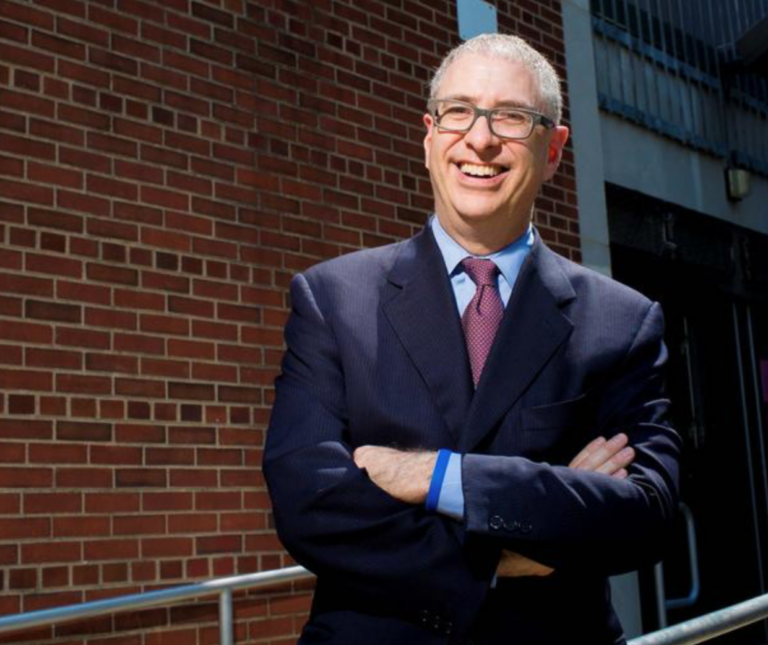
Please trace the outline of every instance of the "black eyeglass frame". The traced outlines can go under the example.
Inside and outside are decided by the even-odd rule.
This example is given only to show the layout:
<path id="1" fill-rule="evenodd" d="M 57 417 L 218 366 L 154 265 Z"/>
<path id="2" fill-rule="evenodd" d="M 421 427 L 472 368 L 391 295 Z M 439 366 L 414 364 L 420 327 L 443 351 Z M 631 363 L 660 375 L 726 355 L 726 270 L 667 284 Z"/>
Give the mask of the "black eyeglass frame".
<path id="1" fill-rule="evenodd" d="M 427 104 L 427 108 L 434 118 L 438 129 L 446 132 L 465 133 L 471 130 L 479 118 L 485 116 L 490 130 L 493 135 L 502 139 L 515 140 L 523 140 L 529 138 L 537 125 L 541 125 L 547 129 L 553 129 L 556 125 L 553 120 L 538 112 L 526 108 L 514 107 L 502 107 L 487 109 L 480 108 L 470 103 L 454 99 L 430 99 Z M 493 126 L 493 114 L 502 111 L 513 111 L 522 113 L 531 117 L 531 125 L 528 134 L 523 137 L 503 135 L 496 132 Z M 441 126 L 440 121 L 439 106 L 446 103 L 457 104 L 471 108 L 474 112 L 473 119 L 467 127 L 458 129 Z"/>

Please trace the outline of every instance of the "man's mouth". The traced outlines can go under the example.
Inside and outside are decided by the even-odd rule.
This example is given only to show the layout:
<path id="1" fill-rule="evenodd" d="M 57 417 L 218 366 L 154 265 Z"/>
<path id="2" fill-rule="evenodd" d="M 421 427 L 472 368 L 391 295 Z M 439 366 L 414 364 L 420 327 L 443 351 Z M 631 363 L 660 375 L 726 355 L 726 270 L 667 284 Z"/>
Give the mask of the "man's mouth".
<path id="1" fill-rule="evenodd" d="M 459 168 L 462 173 L 470 177 L 487 178 L 495 177 L 509 169 L 506 167 L 494 164 L 484 164 L 460 163 Z"/>

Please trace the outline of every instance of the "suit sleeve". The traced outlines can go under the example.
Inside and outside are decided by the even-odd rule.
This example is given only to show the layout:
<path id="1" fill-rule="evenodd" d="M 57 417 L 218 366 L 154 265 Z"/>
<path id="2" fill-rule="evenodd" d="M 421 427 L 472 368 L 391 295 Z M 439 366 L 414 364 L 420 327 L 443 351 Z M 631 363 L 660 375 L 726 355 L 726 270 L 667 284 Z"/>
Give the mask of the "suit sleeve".
<path id="1" fill-rule="evenodd" d="M 348 439 L 343 368 L 331 324 L 317 303 L 306 277 L 298 275 L 291 284 L 292 312 L 286 327 L 286 351 L 281 374 L 276 382 L 276 395 L 265 447 L 264 472 L 271 496 L 277 532 L 292 557 L 325 580 L 330 580 L 356 601 L 384 606 L 405 613 L 429 610 L 435 615 L 449 615 L 456 630 L 467 629 L 485 596 L 498 555 L 484 555 L 482 561 L 473 557 L 472 536 L 468 537 L 460 523 L 395 500 L 371 482 L 364 471 L 354 464 Z"/>
<path id="2" fill-rule="evenodd" d="M 596 473 L 533 462 L 524 458 L 470 454 L 463 459 L 463 483 L 465 499 L 465 523 L 468 532 L 489 537 L 510 548 L 561 571 L 580 568 L 604 575 L 612 575 L 632 570 L 660 559 L 677 507 L 679 438 L 666 422 L 668 400 L 664 398 L 662 369 L 666 360 L 666 351 L 663 341 L 663 318 L 658 303 L 649 306 L 625 356 L 607 380 L 599 399 L 595 435 L 611 436 L 625 432 L 637 454 L 626 480 L 621 480 Z"/>

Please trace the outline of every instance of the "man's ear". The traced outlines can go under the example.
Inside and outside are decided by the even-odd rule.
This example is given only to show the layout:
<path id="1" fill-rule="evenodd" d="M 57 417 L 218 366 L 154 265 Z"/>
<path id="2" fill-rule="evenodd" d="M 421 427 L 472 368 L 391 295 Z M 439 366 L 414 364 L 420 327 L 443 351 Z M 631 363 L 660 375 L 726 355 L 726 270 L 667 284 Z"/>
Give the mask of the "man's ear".
<path id="1" fill-rule="evenodd" d="M 549 181 L 554 175 L 561 161 L 564 147 L 569 137 L 569 129 L 565 126 L 556 126 L 550 133 L 547 149 L 547 153 L 546 166 L 544 174 L 544 180 Z"/>
<path id="2" fill-rule="evenodd" d="M 425 154 L 425 167 L 429 170 L 429 159 L 432 140 L 434 133 L 434 119 L 429 113 L 425 113 L 423 117 L 423 121 L 427 129 L 427 131 L 423 142 Z"/>

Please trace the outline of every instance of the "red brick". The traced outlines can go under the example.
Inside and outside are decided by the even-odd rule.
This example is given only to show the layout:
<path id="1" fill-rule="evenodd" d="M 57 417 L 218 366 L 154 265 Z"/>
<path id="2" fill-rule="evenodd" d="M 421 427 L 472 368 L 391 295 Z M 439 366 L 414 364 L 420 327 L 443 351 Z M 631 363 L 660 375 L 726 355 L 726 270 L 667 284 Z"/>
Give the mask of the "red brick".
<path id="1" fill-rule="evenodd" d="M 140 318 L 140 328 L 142 332 L 150 332 L 175 335 L 189 335 L 189 322 L 185 318 L 159 315 L 142 314 Z"/>
<path id="2" fill-rule="evenodd" d="M 142 375 L 159 376 L 178 378 L 189 378 L 190 374 L 189 364 L 184 362 L 158 359 L 143 358 L 141 365 L 141 371 Z"/>
<path id="3" fill-rule="evenodd" d="M 112 439 L 112 428 L 111 424 L 103 423 L 78 422 L 59 420 L 57 424 L 56 436 L 58 440 L 65 440 L 86 441 L 90 442 L 97 441 L 108 441 Z"/>
<path id="4" fill-rule="evenodd" d="M 91 538 L 101 536 L 110 536 L 110 518 L 103 517 L 73 516 L 71 517 L 58 517 L 53 519 L 53 535 L 58 538 L 65 537 L 87 537 Z"/>
<path id="5" fill-rule="evenodd" d="M 0 60 L 7 61 L 14 61 L 15 64 L 27 67 L 31 67 L 44 72 L 53 73 L 55 66 L 54 58 L 48 55 L 33 51 L 27 48 L 19 47 L 0 42 Z"/>
<path id="6" fill-rule="evenodd" d="M 186 513 L 178 515 L 170 515 L 168 518 L 168 527 L 170 533 L 175 534 L 209 533 L 216 533 L 218 528 L 218 516 L 215 514 L 201 514 Z"/>
<path id="7" fill-rule="evenodd" d="M 172 399 L 211 400 L 215 400 L 215 386 L 204 383 L 169 382 L 168 386 L 168 397 Z"/>
<path id="8" fill-rule="evenodd" d="M 115 381 L 115 393 L 122 396 L 136 397 L 161 398 L 165 397 L 165 381 L 155 381 L 144 379 L 135 379 L 117 378 Z"/>
<path id="9" fill-rule="evenodd" d="M 57 22 L 57 28 L 60 33 L 75 39 L 106 47 L 109 42 L 109 32 L 103 29 L 97 28 L 85 23 L 72 21 L 59 15 Z"/>
<path id="10" fill-rule="evenodd" d="M 85 559 L 93 561 L 116 560 L 128 560 L 137 558 L 139 554 L 138 544 L 135 540 L 129 539 L 114 539 L 110 540 L 100 540 L 83 542 L 83 554 Z"/>
<path id="11" fill-rule="evenodd" d="M 134 286 L 138 284 L 138 271 L 134 269 L 94 263 L 89 263 L 86 269 L 86 273 L 89 280 L 128 285 Z"/>
<path id="12" fill-rule="evenodd" d="M 45 391 L 52 391 L 53 385 L 53 377 L 51 373 L 44 371 L 22 370 L 12 370 L 0 368 L 0 390 L 22 390 Z"/>
<path id="13" fill-rule="evenodd" d="M 50 326 L 26 322 L 19 322 L 4 320 L 0 320 L 0 338 L 17 342 L 51 344 L 53 337 L 53 331 Z M 2 287 L 2 275 L 0 275 L 0 290 Z"/>
<path id="14" fill-rule="evenodd" d="M 0 193 L 13 200 L 49 206 L 53 206 L 53 190 L 46 186 L 35 185 L 26 183 L 0 179 Z"/>
<path id="15" fill-rule="evenodd" d="M 228 553 L 237 553 L 243 550 L 242 539 L 240 535 L 219 535 L 207 537 L 198 537 L 195 541 L 197 554 Z"/>
<path id="16" fill-rule="evenodd" d="M 20 468 L 15 468 L 3 467 L 0 471 L 0 487 L 7 488 L 50 488 L 53 482 L 53 470 L 49 468 L 32 468 L 28 467 Z"/>
<path id="17" fill-rule="evenodd" d="M 141 535 L 164 534 L 168 532 L 166 529 L 166 516 L 162 515 L 134 515 L 124 516 L 114 515 L 112 519 L 115 535 Z"/>
<path id="18" fill-rule="evenodd" d="M 193 363 L 192 378 L 199 380 L 204 380 L 218 382 L 229 382 L 234 383 L 238 381 L 238 369 L 234 366 L 205 364 Z"/>
<path id="19" fill-rule="evenodd" d="M 160 188 L 145 186 L 141 186 L 141 201 L 145 203 L 167 208 L 184 211 L 188 210 L 189 204 L 189 196 L 185 193 L 172 191 Z"/>
<path id="20" fill-rule="evenodd" d="M 28 223 L 37 227 L 52 228 L 60 230 L 78 233 L 82 232 L 83 228 L 82 218 L 79 216 L 71 215 L 57 211 L 33 208 L 28 208 Z"/>
<path id="21" fill-rule="evenodd" d="M 32 395 L 10 395 L 8 398 L 8 404 L 7 409 L 10 414 L 34 414 L 36 409 L 36 397 Z M 0 402 L 0 409 L 2 409 L 2 405 Z M 0 401 L 2 401 L 2 397 L 0 397 Z"/>
<path id="22" fill-rule="evenodd" d="M 162 337 L 151 336 L 143 334 L 135 334 L 115 333 L 114 340 L 114 349 L 118 351 L 128 352 L 141 354 L 162 355 L 165 353 L 165 341 Z"/>
<path id="23" fill-rule="evenodd" d="M 108 215 L 110 211 L 110 205 L 108 201 L 94 196 L 77 193 L 72 193 L 67 191 L 59 190 L 58 192 L 57 203 L 60 208 L 97 215 Z"/>
<path id="24" fill-rule="evenodd" d="M 29 463 L 51 464 L 56 465 L 78 463 L 86 463 L 88 459 L 88 450 L 86 446 L 71 444 L 57 443 L 51 443 L 33 444 L 29 445 Z"/>
<path id="25" fill-rule="evenodd" d="M 79 513 L 82 509 L 82 497 L 80 493 L 35 493 L 29 492 L 24 495 L 24 515 L 40 514 Z"/>
<path id="26" fill-rule="evenodd" d="M 167 465 L 171 466 L 178 465 L 191 465 L 195 463 L 195 451 L 191 449 L 182 449 L 177 447 L 169 448 L 160 447 L 154 448 L 148 447 L 145 451 L 145 463 L 148 465 Z"/>
<path id="27" fill-rule="evenodd" d="M 213 360 L 216 356 L 216 347 L 213 343 L 196 340 L 185 340 L 177 338 L 168 338 L 168 352 L 169 356 L 178 356 L 188 358 L 193 358 L 207 360 Z"/>
<path id="28" fill-rule="evenodd" d="M 142 468 L 136 468 L 134 469 L 117 469 L 116 474 L 116 487 L 165 487 L 167 484 L 167 473 L 165 469 Z"/>
<path id="29" fill-rule="evenodd" d="M 137 513 L 140 509 L 140 494 L 132 492 L 130 493 L 85 493 L 85 509 L 87 513 Z"/>
<path id="30" fill-rule="evenodd" d="M 112 383 L 110 378 L 104 377 L 76 375 L 77 374 L 56 374 L 56 388 L 58 392 L 94 394 L 110 394 L 112 391 Z"/>
<path id="31" fill-rule="evenodd" d="M 63 468 L 59 467 L 56 472 L 56 486 L 60 488 L 107 488 L 111 486 L 113 481 L 113 474 L 111 469 L 87 467 L 77 468 L 73 467 L 69 468 Z"/>
<path id="32" fill-rule="evenodd" d="M 167 538 L 149 538 L 141 540 L 141 554 L 143 558 L 181 557 L 193 555 L 193 542 L 191 538 L 172 537 Z"/>
<path id="33" fill-rule="evenodd" d="M 42 570 L 43 578 L 43 588 L 66 587 L 70 587 L 70 580 L 69 569 L 66 567 L 47 567 Z"/>
<path id="34" fill-rule="evenodd" d="M 21 509 L 21 496 L 17 494 L 3 493 L 0 496 L 0 513 L 4 515 L 11 515 L 20 513 Z M 0 553 L 0 564 L 2 564 L 2 556 Z"/>
<path id="35" fill-rule="evenodd" d="M 190 280 L 184 276 L 171 275 L 149 271 L 143 271 L 141 275 L 141 283 L 143 288 L 182 293 L 189 293 Z"/>
<path id="36" fill-rule="evenodd" d="M 24 445 L 19 443 L 14 443 L 0 442 L 0 463 L 14 463 L 21 464 L 26 462 L 26 449 Z"/>
<path id="37" fill-rule="evenodd" d="M 82 314 L 81 307 L 75 305 L 63 304 L 51 302 L 32 300 L 25 301 L 25 315 L 29 318 L 64 322 L 79 323 L 82 319 Z"/>
<path id="38" fill-rule="evenodd" d="M 137 329 L 137 315 L 132 312 L 111 309 L 91 308 L 86 308 L 85 313 L 85 324 L 93 326 L 129 330 L 133 330 Z"/>
<path id="39" fill-rule="evenodd" d="M 95 371 L 112 372 L 134 374 L 138 372 L 138 358 L 134 356 L 129 356 L 121 354 L 102 354 L 88 353 L 86 356 L 85 366 L 88 371 Z"/>
<path id="40" fill-rule="evenodd" d="M 69 328 L 57 327 L 56 332 L 56 343 L 60 345 L 92 348 L 97 349 L 107 349 L 110 345 L 110 338 L 108 334 L 104 332 L 100 332 L 88 329 L 76 328 Z"/>
<path id="41" fill-rule="evenodd" d="M 82 262 L 79 260 L 56 256 L 27 253 L 26 258 L 26 270 L 29 271 L 76 278 L 82 277 Z"/>
<path id="42" fill-rule="evenodd" d="M 25 350 L 25 364 L 29 367 L 35 367 L 40 368 L 44 367 L 76 370 L 80 370 L 82 366 L 82 357 L 80 353 L 76 352 L 49 349 L 35 348 L 30 347 Z"/>
<path id="43" fill-rule="evenodd" d="M 178 468 L 170 471 L 170 482 L 171 486 L 208 489 L 218 487 L 218 472 L 214 469 L 204 469 L 198 468 L 189 470 Z"/>

